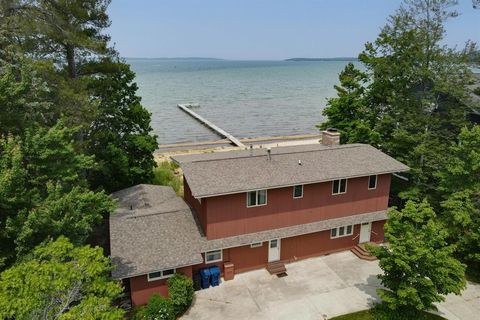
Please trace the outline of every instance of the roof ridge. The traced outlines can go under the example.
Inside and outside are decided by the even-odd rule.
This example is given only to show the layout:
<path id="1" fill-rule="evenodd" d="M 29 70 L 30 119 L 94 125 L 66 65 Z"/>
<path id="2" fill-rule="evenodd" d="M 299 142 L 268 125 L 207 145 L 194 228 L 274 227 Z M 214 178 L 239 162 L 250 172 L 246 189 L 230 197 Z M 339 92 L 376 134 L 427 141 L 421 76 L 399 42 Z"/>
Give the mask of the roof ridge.
<path id="1" fill-rule="evenodd" d="M 173 210 L 169 211 L 158 212 L 150 213 L 136 214 L 135 210 L 134 209 L 134 214 L 126 217 L 124 218 L 128 219 L 134 219 L 142 217 L 146 217 L 150 216 L 167 214 L 171 213 L 175 213 L 187 210 L 191 210 L 190 207 L 185 207 L 187 208 Z M 149 210 L 147 209 L 139 209 L 142 210 Z"/>
<path id="2" fill-rule="evenodd" d="M 285 155 L 289 155 L 299 153 L 310 153 L 322 151 L 330 151 L 335 149 L 339 149 L 356 148 L 366 146 L 371 146 L 367 144 L 354 143 L 356 144 L 350 144 L 334 146 L 330 146 L 324 149 L 307 150 L 299 151 L 295 151 L 280 153 L 276 153 L 278 154 L 273 153 L 272 156 Z M 261 154 L 257 155 L 252 155 L 233 157 L 222 158 L 212 159 L 207 159 L 193 160 L 189 162 L 184 163 L 183 165 L 190 163 L 195 163 L 215 161 L 226 160 L 238 159 L 253 158 L 265 157 L 267 154 Z M 277 148 L 283 148 L 281 147 L 274 147 Z M 243 150 L 237 150 L 240 151 L 245 151 Z"/>

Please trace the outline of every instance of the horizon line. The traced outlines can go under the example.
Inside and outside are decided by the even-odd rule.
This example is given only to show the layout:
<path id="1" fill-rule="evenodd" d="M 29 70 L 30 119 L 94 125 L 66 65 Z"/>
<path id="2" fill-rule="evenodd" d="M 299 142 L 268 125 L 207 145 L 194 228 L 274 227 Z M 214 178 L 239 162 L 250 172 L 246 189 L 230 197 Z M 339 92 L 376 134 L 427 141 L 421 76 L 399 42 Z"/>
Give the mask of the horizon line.
<path id="1" fill-rule="evenodd" d="M 142 59 L 149 60 L 147 59 L 177 60 L 208 60 L 231 61 L 283 61 L 296 59 L 315 60 L 315 59 L 322 60 L 342 59 L 349 60 L 356 60 L 359 58 L 356 56 L 345 56 L 323 57 L 295 57 L 275 59 L 271 58 L 272 59 L 254 58 L 228 58 L 206 57 L 197 57 L 193 56 L 181 57 L 143 57 L 125 56 L 121 56 L 121 58 L 126 59 Z"/>

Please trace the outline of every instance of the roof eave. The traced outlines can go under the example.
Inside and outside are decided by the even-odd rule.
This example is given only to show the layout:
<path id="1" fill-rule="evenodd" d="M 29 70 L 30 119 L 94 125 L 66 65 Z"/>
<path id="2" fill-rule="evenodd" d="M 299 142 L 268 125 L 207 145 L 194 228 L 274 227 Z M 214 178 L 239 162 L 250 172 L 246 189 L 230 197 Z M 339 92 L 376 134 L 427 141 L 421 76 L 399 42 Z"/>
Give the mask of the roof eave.
<path id="1" fill-rule="evenodd" d="M 161 269 L 153 269 L 151 270 L 134 273 L 129 274 L 122 276 L 115 276 L 113 272 L 112 273 L 112 278 L 116 280 L 122 280 L 134 277 L 147 275 L 147 274 L 161 270 L 172 269 L 178 269 L 195 265 L 199 264 L 204 262 L 203 257 L 201 258 L 196 260 L 190 263 L 174 266 L 168 266 Z M 199 252 L 199 256 L 201 257 L 201 255 Z"/>

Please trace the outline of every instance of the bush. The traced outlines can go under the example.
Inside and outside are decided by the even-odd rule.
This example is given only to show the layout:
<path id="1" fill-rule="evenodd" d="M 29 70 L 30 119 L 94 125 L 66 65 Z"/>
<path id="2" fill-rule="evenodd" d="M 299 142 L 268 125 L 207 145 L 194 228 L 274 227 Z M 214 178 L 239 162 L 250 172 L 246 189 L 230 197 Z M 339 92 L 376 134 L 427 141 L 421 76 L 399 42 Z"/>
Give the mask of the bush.
<path id="1" fill-rule="evenodd" d="M 171 300 L 162 296 L 158 294 L 155 294 L 150 297 L 148 304 L 144 307 L 143 312 L 143 319 L 154 320 L 174 320 L 176 319 L 175 315 L 175 311 Z"/>
<path id="2" fill-rule="evenodd" d="M 152 183 L 158 185 L 171 186 L 175 190 L 177 194 L 181 194 L 183 185 L 182 180 L 180 176 L 175 175 L 175 171 L 178 167 L 177 165 L 171 162 L 167 161 L 163 161 L 153 170 L 154 176 Z"/>
<path id="3" fill-rule="evenodd" d="M 173 306 L 176 314 L 178 316 L 184 313 L 190 306 L 192 302 L 194 294 L 193 281 L 184 275 L 179 273 L 177 273 L 172 277 L 167 280 L 168 286 L 169 297 L 172 301 Z"/>
<path id="4" fill-rule="evenodd" d="M 476 95 L 480 96 L 480 87 L 478 87 L 473 90 L 473 91 Z"/>

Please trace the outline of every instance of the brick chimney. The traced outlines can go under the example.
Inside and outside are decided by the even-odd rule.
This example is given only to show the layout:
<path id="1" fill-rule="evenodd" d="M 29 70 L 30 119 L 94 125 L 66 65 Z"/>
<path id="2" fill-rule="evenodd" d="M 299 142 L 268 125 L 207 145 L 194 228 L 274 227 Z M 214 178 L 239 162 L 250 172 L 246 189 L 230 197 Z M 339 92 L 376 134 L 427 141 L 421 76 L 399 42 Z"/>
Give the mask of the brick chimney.
<path id="1" fill-rule="evenodd" d="M 334 128 L 329 128 L 326 130 L 322 131 L 322 144 L 327 146 L 338 145 L 340 144 L 340 133 Z"/>

